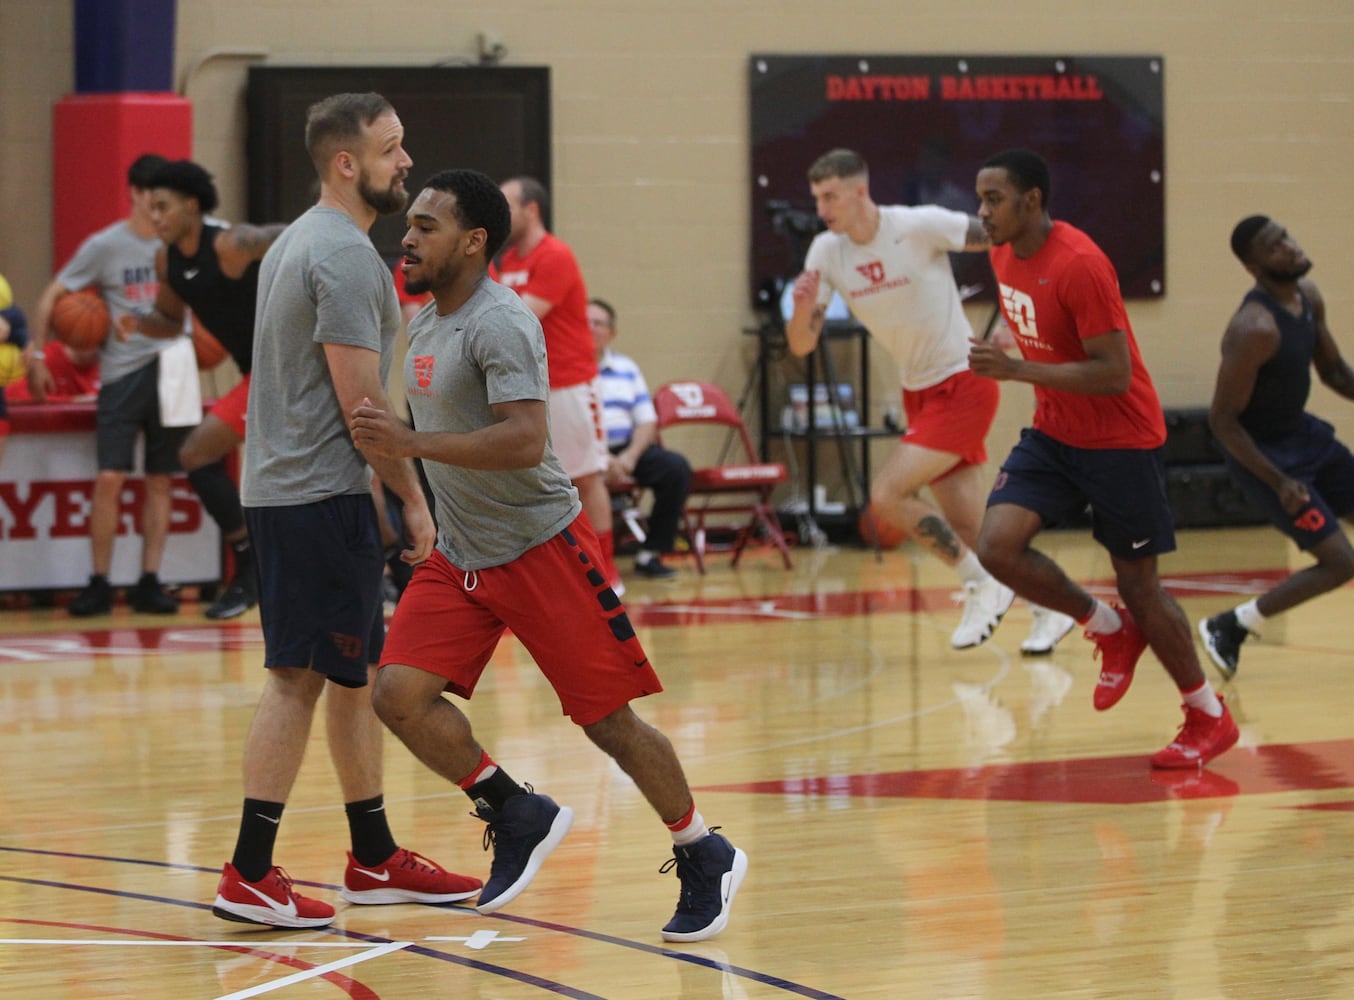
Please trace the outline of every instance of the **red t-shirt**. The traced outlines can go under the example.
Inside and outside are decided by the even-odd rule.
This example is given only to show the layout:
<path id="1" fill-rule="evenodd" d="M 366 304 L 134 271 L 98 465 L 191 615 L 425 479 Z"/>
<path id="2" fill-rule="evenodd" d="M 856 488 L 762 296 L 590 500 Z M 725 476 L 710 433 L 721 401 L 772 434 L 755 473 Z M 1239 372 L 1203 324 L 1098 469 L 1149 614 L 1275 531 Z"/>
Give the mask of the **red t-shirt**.
<path id="1" fill-rule="evenodd" d="M 515 248 L 506 249 L 491 272 L 495 279 L 513 289 L 520 295 L 529 293 L 550 303 L 552 307 L 541 320 L 546 346 L 550 388 L 561 388 L 589 382 L 598 374 L 594 339 L 587 318 L 587 292 L 580 269 L 570 248 L 552 234 L 548 233 L 524 258 L 518 255 Z"/>
<path id="2" fill-rule="evenodd" d="M 1126 332 L 1131 359 L 1131 383 L 1127 392 L 1115 396 L 1079 394 L 1035 385 L 1035 428 L 1064 444 L 1087 449 L 1151 449 L 1163 445 L 1166 437 L 1164 417 L 1155 388 L 1145 368 L 1125 310 L 1115 269 L 1101 249 L 1083 232 L 1064 222 L 1056 222 L 1042 247 L 1029 259 L 1017 258 L 1009 244 L 993 247 L 989 255 L 1000 289 L 1002 311 L 1024 358 L 1032 362 L 1055 363 L 1087 359 L 1082 340 L 1118 330 Z"/>
<path id="3" fill-rule="evenodd" d="M 65 402 L 77 398 L 94 396 L 99 392 L 100 376 L 97 352 L 92 354 L 90 363 L 79 367 L 72 360 L 65 345 L 53 338 L 44 345 L 44 356 L 46 365 L 56 384 L 55 390 L 47 395 L 48 402 Z M 9 403 L 22 404 L 34 402 L 25 378 L 3 388 L 4 396 Z"/>

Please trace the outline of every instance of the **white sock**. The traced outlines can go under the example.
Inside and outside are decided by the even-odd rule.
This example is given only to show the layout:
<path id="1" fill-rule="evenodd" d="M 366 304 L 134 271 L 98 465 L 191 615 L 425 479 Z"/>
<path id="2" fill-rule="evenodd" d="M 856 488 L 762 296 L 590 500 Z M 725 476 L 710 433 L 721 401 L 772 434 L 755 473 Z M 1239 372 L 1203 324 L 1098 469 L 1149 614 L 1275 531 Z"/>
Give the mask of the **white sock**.
<path id="1" fill-rule="evenodd" d="M 669 828 L 675 845 L 680 846 L 688 845 L 702 839 L 710 833 L 709 829 L 700 813 L 693 807 L 690 817 L 690 821 L 679 829 Z"/>
<path id="2" fill-rule="evenodd" d="M 1206 679 L 1201 686 L 1189 692 L 1181 691 L 1185 704 L 1197 710 L 1202 711 L 1213 718 L 1221 717 L 1223 709 L 1222 704 Z"/>
<path id="3" fill-rule="evenodd" d="M 1266 619 L 1258 610 L 1258 599 L 1253 599 L 1237 607 L 1235 611 L 1238 622 L 1248 631 L 1258 635 Z"/>
<path id="4" fill-rule="evenodd" d="M 979 583 L 985 580 L 989 575 L 971 550 L 967 550 L 964 556 L 955 564 L 955 569 L 963 583 Z"/>
<path id="5" fill-rule="evenodd" d="M 1086 627 L 1087 631 L 1096 634 L 1111 634 L 1118 631 L 1122 626 L 1122 619 L 1114 609 L 1099 599 L 1095 599 L 1094 607 L 1090 617 L 1078 623 Z"/>

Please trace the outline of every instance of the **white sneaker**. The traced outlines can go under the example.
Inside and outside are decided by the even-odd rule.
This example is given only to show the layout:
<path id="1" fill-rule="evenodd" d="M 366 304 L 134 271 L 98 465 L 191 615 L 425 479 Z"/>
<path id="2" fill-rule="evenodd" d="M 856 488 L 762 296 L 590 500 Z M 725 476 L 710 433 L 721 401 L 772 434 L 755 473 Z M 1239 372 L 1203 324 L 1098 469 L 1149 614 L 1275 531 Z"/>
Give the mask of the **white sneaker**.
<path id="1" fill-rule="evenodd" d="M 1028 634 L 1021 644 L 1022 653 L 1028 655 L 1045 655 L 1051 653 L 1058 642 L 1074 628 L 1076 621 L 1072 617 L 1038 605 L 1032 605 L 1032 623 Z"/>
<path id="2" fill-rule="evenodd" d="M 960 624 L 952 635 L 951 644 L 954 649 L 970 648 L 981 644 L 991 637 L 997 625 L 1012 603 L 1015 595 L 1013 591 L 989 575 L 982 581 L 965 583 L 963 600 L 965 605 Z"/>

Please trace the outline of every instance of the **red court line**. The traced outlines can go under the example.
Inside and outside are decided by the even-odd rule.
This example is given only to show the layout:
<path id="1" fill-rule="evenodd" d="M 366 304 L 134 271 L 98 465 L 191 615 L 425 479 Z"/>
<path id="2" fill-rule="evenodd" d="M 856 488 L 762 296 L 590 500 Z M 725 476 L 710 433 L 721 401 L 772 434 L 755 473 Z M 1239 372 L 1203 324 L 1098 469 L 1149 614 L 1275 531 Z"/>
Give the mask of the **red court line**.
<path id="1" fill-rule="evenodd" d="M 1354 788 L 1354 739 L 1275 745 L 1233 750 L 1202 771 L 1152 771 L 1145 756 L 1122 756 L 942 769 L 824 776 L 705 786 L 698 790 L 842 799 L 870 797 L 1093 804 L 1140 804 L 1180 798 L 1201 798 Z"/>

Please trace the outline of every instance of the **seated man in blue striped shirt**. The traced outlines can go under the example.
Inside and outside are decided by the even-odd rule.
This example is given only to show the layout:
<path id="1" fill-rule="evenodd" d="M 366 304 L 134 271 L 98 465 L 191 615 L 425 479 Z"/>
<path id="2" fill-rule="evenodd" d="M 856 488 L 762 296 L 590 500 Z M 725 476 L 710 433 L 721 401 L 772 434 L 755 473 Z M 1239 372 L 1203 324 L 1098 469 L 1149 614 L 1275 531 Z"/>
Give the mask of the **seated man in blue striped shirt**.
<path id="1" fill-rule="evenodd" d="M 665 580 L 676 578 L 676 571 L 662 562 L 662 555 L 673 550 L 680 517 L 689 491 L 692 471 L 686 458 L 657 444 L 657 416 L 644 378 L 635 361 L 608 348 L 616 334 L 615 309 L 603 299 L 593 298 L 586 309 L 596 346 L 599 369 L 600 394 L 604 404 L 604 422 L 611 459 L 605 476 L 609 485 L 628 477 L 653 493 L 653 505 L 648 518 L 649 533 L 636 555 L 635 574 L 641 578 Z"/>

